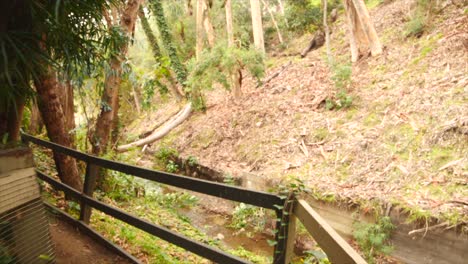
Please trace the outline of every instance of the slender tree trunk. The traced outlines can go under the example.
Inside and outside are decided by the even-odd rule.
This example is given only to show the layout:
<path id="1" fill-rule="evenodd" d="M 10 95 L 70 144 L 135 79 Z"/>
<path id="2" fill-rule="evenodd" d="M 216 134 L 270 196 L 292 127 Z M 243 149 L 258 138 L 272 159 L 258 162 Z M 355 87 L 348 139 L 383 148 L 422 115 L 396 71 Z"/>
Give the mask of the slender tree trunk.
<path id="1" fill-rule="evenodd" d="M 226 14 L 226 25 L 228 40 L 228 47 L 233 47 L 234 45 L 233 25 L 232 12 L 232 5 L 231 0 L 226 0 L 225 4 Z M 233 95 L 235 100 L 238 100 L 242 95 L 241 85 L 240 80 L 240 75 L 238 71 L 234 71 L 234 73 L 230 75 L 231 80 L 232 88 Z"/>
<path id="2" fill-rule="evenodd" d="M 141 112 L 141 108 L 139 98 L 140 98 L 138 92 L 137 94 L 137 90 L 132 84 L 132 91 L 135 104 L 136 109 L 138 114 L 142 113 Z"/>
<path id="3" fill-rule="evenodd" d="M 356 31 L 355 18 L 355 17 L 352 4 L 350 0 L 344 0 L 344 4 L 347 22 L 348 27 L 348 31 L 350 43 L 351 58 L 352 62 L 356 62 L 358 60 L 359 56 L 359 51 L 357 43 L 355 31 Z"/>
<path id="4" fill-rule="evenodd" d="M 275 28 L 277 32 L 278 38 L 281 44 L 283 44 L 283 38 L 278 25 L 273 13 L 268 4 L 265 0 L 262 0 L 262 2 L 267 9 L 269 13 Z"/>
<path id="5" fill-rule="evenodd" d="M 23 97 L 21 96 L 20 96 L 15 99 L 15 103 L 11 105 L 10 105 L 7 118 L 7 125 L 8 141 L 18 141 L 20 138 L 20 129 L 25 105 L 25 101 Z"/>
<path id="6" fill-rule="evenodd" d="M 187 72 L 185 68 L 181 62 L 177 54 L 176 50 L 172 41 L 172 38 L 165 17 L 163 7 L 160 0 L 150 0 L 152 10 L 155 16 L 158 27 L 164 47 L 168 52 L 171 63 L 171 67 L 176 74 L 177 81 L 184 87 L 187 79 Z"/>
<path id="7" fill-rule="evenodd" d="M 265 49 L 263 32 L 262 19 L 262 13 L 260 4 L 260 0 L 250 0 L 251 8 L 252 23 L 253 29 L 254 41 L 255 47 L 261 51 L 261 52 L 265 53 Z"/>
<path id="8" fill-rule="evenodd" d="M 332 57 L 330 45 L 330 32 L 327 21 L 327 16 L 328 12 L 327 11 L 328 7 L 327 2 L 329 0 L 322 0 L 323 12 L 323 24 L 325 32 L 325 39 L 327 54 L 328 64 L 332 65 Z"/>
<path id="9" fill-rule="evenodd" d="M 232 5 L 231 0 L 226 0 L 225 4 L 226 18 L 226 25 L 228 41 L 228 47 L 233 47 L 234 45 L 233 21 L 232 10 Z"/>
<path id="10" fill-rule="evenodd" d="M 127 54 L 129 42 L 128 41 L 120 47 L 117 56 L 111 58 L 110 65 L 111 72 L 107 74 L 104 85 L 104 89 L 101 101 L 101 111 L 96 122 L 95 132 L 90 140 L 92 144 L 92 151 L 94 155 L 99 155 L 107 150 L 110 135 L 112 129 L 115 125 L 114 121 L 118 111 L 119 91 L 121 81 L 122 67 L 122 62 Z M 120 18 L 120 25 L 121 29 L 126 36 L 130 38 L 135 24 L 139 9 L 142 0 L 129 0 Z"/>
<path id="11" fill-rule="evenodd" d="M 203 50 L 203 42 L 204 44 L 203 35 L 203 1 L 205 0 L 196 0 L 196 27 L 196 57 L 199 58 Z"/>
<path id="12" fill-rule="evenodd" d="M 38 107 L 36 100 L 33 100 L 31 103 L 31 110 L 30 108 L 31 113 L 31 117 L 29 129 L 29 133 L 33 135 L 40 133 L 41 128 L 43 124 Z"/>
<path id="13" fill-rule="evenodd" d="M 140 7 L 139 14 L 140 20 L 142 24 L 142 27 L 150 45 L 154 57 L 157 62 L 161 59 L 161 51 L 156 38 L 144 13 L 143 8 Z M 179 91 L 176 86 L 176 84 L 172 76 L 171 70 L 165 67 L 164 66 L 165 72 L 164 76 L 169 83 L 169 89 L 171 93 L 176 99 L 176 100 L 180 102 L 182 100 L 183 96 Z"/>
<path id="14" fill-rule="evenodd" d="M 71 144 L 72 148 L 75 148 L 75 132 L 74 134 L 75 126 L 74 103 L 73 87 L 72 86 L 70 80 L 66 80 L 65 83 L 59 83 L 58 89 L 58 93 L 61 103 L 64 114 L 65 120 L 65 128 L 66 132 L 70 135 Z"/>
<path id="15" fill-rule="evenodd" d="M 211 48 L 213 48 L 215 44 L 215 32 L 209 16 L 209 8 L 206 2 L 206 0 L 201 0 L 203 5 L 203 24 L 207 35 L 208 43 Z"/>
<path id="16" fill-rule="evenodd" d="M 283 16 L 285 15 L 285 11 L 284 6 L 282 0 L 278 0 L 279 7 L 280 11 Z"/>
<path id="17" fill-rule="evenodd" d="M 66 121 L 58 91 L 58 83 L 54 73 L 53 74 L 50 69 L 35 80 L 35 84 L 37 92 L 39 98 L 38 103 L 44 123 L 46 127 L 48 136 L 51 141 L 66 147 L 72 147 L 72 142 L 70 136 L 66 130 Z M 78 172 L 76 161 L 72 157 L 57 153 L 54 152 L 54 158 L 59 176 L 62 182 L 80 191 L 82 187 L 82 182 Z"/>

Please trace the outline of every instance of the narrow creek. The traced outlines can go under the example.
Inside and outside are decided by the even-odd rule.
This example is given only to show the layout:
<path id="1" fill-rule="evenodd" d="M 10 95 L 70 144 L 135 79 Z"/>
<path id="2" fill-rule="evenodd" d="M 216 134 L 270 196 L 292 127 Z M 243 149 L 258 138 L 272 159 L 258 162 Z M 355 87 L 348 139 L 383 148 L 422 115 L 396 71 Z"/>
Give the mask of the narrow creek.
<path id="1" fill-rule="evenodd" d="M 237 203 L 217 198 L 213 198 L 209 196 L 179 189 L 174 187 L 163 186 L 147 180 L 141 179 L 136 180 L 145 187 L 146 193 L 169 193 L 182 191 L 190 193 L 198 198 L 198 204 L 189 208 L 177 208 L 176 212 L 190 219 L 191 225 L 205 233 L 210 238 L 219 240 L 221 244 L 230 249 L 236 250 L 240 247 L 253 253 L 260 256 L 270 257 L 273 256 L 273 247 L 268 244 L 267 240 L 273 238 L 261 232 L 240 231 L 230 227 L 232 215 L 231 214 Z"/>

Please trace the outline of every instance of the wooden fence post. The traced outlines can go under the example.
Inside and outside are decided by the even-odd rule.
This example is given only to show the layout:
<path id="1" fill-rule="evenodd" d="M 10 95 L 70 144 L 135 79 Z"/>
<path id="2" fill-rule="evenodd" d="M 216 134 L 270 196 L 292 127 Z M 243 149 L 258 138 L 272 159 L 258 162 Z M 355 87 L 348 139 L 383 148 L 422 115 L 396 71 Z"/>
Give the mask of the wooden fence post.
<path id="1" fill-rule="evenodd" d="M 97 177 L 99 172 L 99 167 L 88 162 L 86 165 L 86 171 L 84 185 L 82 194 L 86 195 L 90 197 L 93 197 L 94 187 L 95 189 Z M 81 199 L 80 210 L 80 221 L 82 221 L 86 224 L 89 224 L 91 215 L 91 207 L 87 205 L 85 199 Z"/>
<path id="2" fill-rule="evenodd" d="M 294 256 L 294 250 L 296 234 L 296 217 L 292 214 L 289 215 L 288 233 L 287 240 L 286 239 L 285 258 L 285 263 L 291 263 L 292 259 Z"/>

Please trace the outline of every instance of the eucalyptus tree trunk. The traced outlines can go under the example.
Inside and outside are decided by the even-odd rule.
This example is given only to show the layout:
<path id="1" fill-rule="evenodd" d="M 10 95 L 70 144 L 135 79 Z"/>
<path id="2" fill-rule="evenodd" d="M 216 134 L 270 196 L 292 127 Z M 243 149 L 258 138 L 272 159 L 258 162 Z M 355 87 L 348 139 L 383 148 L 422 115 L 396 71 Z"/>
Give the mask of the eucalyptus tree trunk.
<path id="1" fill-rule="evenodd" d="M 203 1 L 205 0 L 196 0 L 196 57 L 199 58 L 203 50 Z"/>
<path id="2" fill-rule="evenodd" d="M 260 50 L 261 52 L 265 53 L 264 37 L 263 33 L 262 18 L 262 13 L 260 4 L 260 0 L 250 0 L 251 8 L 252 23 L 253 29 L 254 43 L 256 48 Z"/>
<path id="3" fill-rule="evenodd" d="M 215 44 L 215 33 L 214 28 L 211 22 L 209 15 L 209 8 L 206 2 L 206 0 L 200 0 L 202 1 L 203 9 L 203 23 L 207 37 L 208 43 L 211 48 L 213 48 Z"/>
<path id="4" fill-rule="evenodd" d="M 140 7 L 139 13 L 139 17 L 146 37 L 147 38 L 155 60 L 158 61 L 161 59 L 161 51 L 157 41 L 157 39 L 152 30 L 147 18 L 146 17 L 142 8 Z M 168 68 L 164 67 L 164 76 L 169 83 L 169 88 L 172 94 L 176 98 L 177 102 L 182 100 L 183 96 L 179 91 L 176 86 L 176 84 L 171 72 Z"/>
<path id="5" fill-rule="evenodd" d="M 9 105 L 2 106 L 0 110 L 0 144 L 4 139 L 5 135 L 7 142 L 12 142 L 20 140 L 20 130 L 25 104 L 25 99 L 21 96 L 16 96 L 13 102 Z"/>
<path id="6" fill-rule="evenodd" d="M 368 11 L 363 0 L 344 0 L 344 5 L 346 14 L 349 33 L 350 45 L 352 61 L 355 62 L 359 59 L 360 54 L 366 52 L 366 50 L 370 49 L 372 55 L 375 56 L 383 52 L 381 44 L 369 15 Z"/>
<path id="7" fill-rule="evenodd" d="M 38 108 L 37 102 L 36 100 L 32 100 L 30 109 L 31 113 L 31 116 L 29 128 L 28 132 L 33 135 L 40 133 L 41 127 L 43 126 L 43 122 L 41 116 L 40 117 L 40 112 Z"/>
<path id="8" fill-rule="evenodd" d="M 233 23 L 232 14 L 232 5 L 231 0 L 226 0 L 225 4 L 226 18 L 226 25 L 228 41 L 228 47 L 234 47 Z M 238 100 L 242 95 L 241 85 L 240 80 L 240 70 L 235 72 L 230 76 L 231 80 L 232 88 L 233 95 L 235 100 Z"/>
<path id="9" fill-rule="evenodd" d="M 70 135 L 71 145 L 75 149 L 75 132 L 74 134 L 75 126 L 74 103 L 73 87 L 71 84 L 70 80 L 67 80 L 63 83 L 59 83 L 58 91 L 65 119 L 65 128 L 66 132 Z"/>
<path id="10" fill-rule="evenodd" d="M 277 32 L 278 38 L 281 44 L 283 44 L 284 43 L 282 35 L 276 20 L 273 13 L 268 4 L 265 0 L 262 0 L 262 2 L 267 9 L 269 13 L 272 20 L 274 26 Z"/>
<path id="11" fill-rule="evenodd" d="M 129 0 L 126 5 L 120 17 L 120 28 L 127 38 L 127 41 L 120 46 L 116 56 L 113 56 L 110 60 L 110 72 L 106 74 L 104 85 L 104 90 L 101 99 L 101 111 L 97 119 L 94 134 L 90 140 L 92 144 L 92 151 L 94 155 L 99 155 L 106 151 L 109 141 L 112 128 L 116 126 L 114 122 L 117 115 L 119 100 L 119 90 L 121 82 L 122 68 L 122 63 L 128 51 L 129 40 L 133 31 L 137 17 L 140 5 L 143 0 Z"/>
<path id="12" fill-rule="evenodd" d="M 66 129 L 67 124 L 60 97 L 59 86 L 55 73 L 53 73 L 51 69 L 48 69 L 35 80 L 35 85 L 38 97 L 38 104 L 44 123 L 46 127 L 48 136 L 51 141 L 66 147 L 72 147 L 72 141 L 70 135 Z M 62 182 L 80 191 L 82 187 L 82 182 L 78 172 L 78 168 L 75 159 L 69 156 L 54 152 L 54 158 L 59 176 Z"/>

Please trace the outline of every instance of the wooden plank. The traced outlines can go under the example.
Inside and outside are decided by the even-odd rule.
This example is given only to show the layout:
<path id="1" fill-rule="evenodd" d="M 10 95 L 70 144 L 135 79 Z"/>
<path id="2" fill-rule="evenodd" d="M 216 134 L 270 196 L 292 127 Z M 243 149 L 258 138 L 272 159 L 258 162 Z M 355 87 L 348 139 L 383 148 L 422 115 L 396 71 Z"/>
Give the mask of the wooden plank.
<path id="1" fill-rule="evenodd" d="M 90 163 L 87 163 L 86 170 L 85 179 L 83 189 L 83 193 L 88 196 L 93 197 L 93 193 L 95 188 L 97 179 L 99 172 L 99 167 L 96 166 Z M 92 213 L 91 207 L 87 205 L 86 201 L 83 199 L 81 199 L 80 209 L 80 220 L 87 224 L 89 224 L 91 216 L 91 211 Z"/>
<path id="2" fill-rule="evenodd" d="M 286 245 L 286 258 L 285 256 L 286 263 L 291 263 L 294 256 L 294 250 L 296 235 L 296 216 L 292 214 L 289 219 L 288 230 L 288 235 Z"/>
<path id="3" fill-rule="evenodd" d="M 298 200 L 294 207 L 293 213 L 303 224 L 315 240 L 324 251 L 332 263 L 343 264 L 354 263 L 365 264 L 367 263 L 344 239 L 317 213 L 310 207 L 306 201 L 302 200 Z"/>

